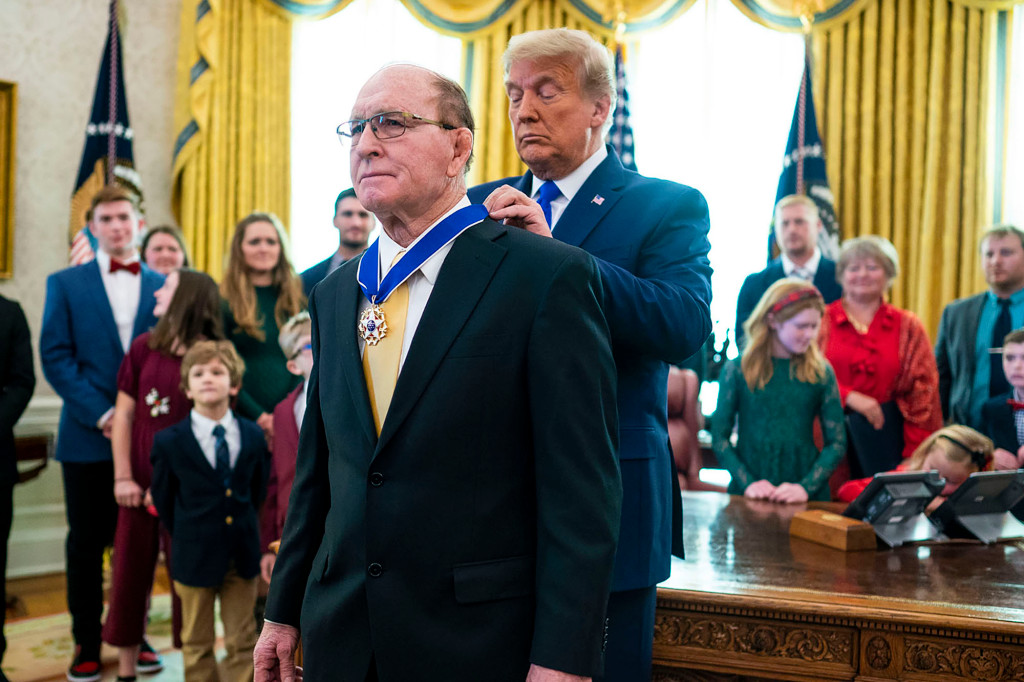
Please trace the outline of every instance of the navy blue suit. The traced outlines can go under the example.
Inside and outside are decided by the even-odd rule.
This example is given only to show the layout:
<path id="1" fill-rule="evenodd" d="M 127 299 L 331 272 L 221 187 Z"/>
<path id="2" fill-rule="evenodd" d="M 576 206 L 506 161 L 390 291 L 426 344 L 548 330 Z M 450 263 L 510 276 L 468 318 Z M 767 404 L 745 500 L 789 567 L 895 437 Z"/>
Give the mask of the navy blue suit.
<path id="1" fill-rule="evenodd" d="M 173 579 L 192 587 L 215 587 L 221 585 L 231 564 L 243 580 L 259 575 L 260 550 L 258 509 L 265 498 L 270 456 L 262 430 L 254 422 L 236 416 L 241 436 L 241 450 L 231 473 L 231 484 L 228 492 L 200 447 L 192 430 L 190 417 L 156 434 L 151 453 L 153 472 L 151 491 L 161 521 L 172 535 L 172 545 L 170 573 Z"/>
<path id="2" fill-rule="evenodd" d="M 63 401 L 55 458 L 62 462 L 90 462 L 111 461 L 111 444 L 97 426 L 97 422 L 115 403 L 117 392 L 116 377 L 125 354 L 96 260 L 86 264 L 58 271 L 48 277 L 40 341 L 40 358 L 45 377 Z M 136 313 L 132 339 L 156 325 L 154 292 L 163 284 L 163 276 L 143 265 L 139 276 L 141 280 L 139 305 Z"/>
<path id="3" fill-rule="evenodd" d="M 322 280 L 329 274 L 330 266 L 333 257 L 333 253 L 330 257 L 312 266 L 300 274 L 303 286 L 304 293 L 308 300 L 313 287 Z"/>
<path id="4" fill-rule="evenodd" d="M 738 347 L 744 339 L 743 325 L 753 311 L 763 295 L 773 283 L 785 277 L 784 269 L 781 258 L 775 259 L 762 271 L 748 275 L 745 279 L 738 296 L 736 320 L 734 334 Z M 836 278 L 836 262 L 821 256 L 813 282 L 814 286 L 821 292 L 826 304 L 834 302 L 842 296 L 842 289 Z"/>
<path id="5" fill-rule="evenodd" d="M 612 589 L 613 593 L 648 588 L 666 579 L 670 573 L 673 519 L 673 465 L 667 430 L 667 377 L 669 364 L 679 364 L 699 350 L 710 333 L 711 268 L 707 257 L 709 220 L 706 201 L 697 190 L 669 181 L 646 177 L 624 168 L 615 152 L 608 146 L 608 157 L 593 171 L 560 217 L 552 235 L 557 239 L 588 251 L 597 261 L 605 292 L 604 309 L 611 333 L 618 378 L 619 447 L 618 456 L 623 486 L 622 512 Z M 530 196 L 533 182 L 532 172 L 521 176 L 484 184 L 469 190 L 470 199 L 479 204 L 498 186 L 509 184 Z M 616 636 L 615 610 L 610 610 L 610 636 Z M 613 662 L 609 655 L 606 671 L 610 675 Z"/>
<path id="6" fill-rule="evenodd" d="M 125 353 L 97 262 L 93 262 L 59 271 L 49 276 L 40 339 L 40 356 L 44 375 L 63 400 L 55 458 L 62 463 L 66 514 L 69 529 L 66 546 L 67 593 L 74 640 L 88 654 L 99 655 L 102 602 L 102 558 L 104 549 L 112 542 L 118 509 L 112 493 L 113 467 L 110 443 L 96 423 L 114 405 L 117 393 L 117 373 Z M 140 295 L 132 334 L 133 338 L 155 326 L 153 293 L 163 284 L 163 276 L 142 265 L 140 275 Z"/>

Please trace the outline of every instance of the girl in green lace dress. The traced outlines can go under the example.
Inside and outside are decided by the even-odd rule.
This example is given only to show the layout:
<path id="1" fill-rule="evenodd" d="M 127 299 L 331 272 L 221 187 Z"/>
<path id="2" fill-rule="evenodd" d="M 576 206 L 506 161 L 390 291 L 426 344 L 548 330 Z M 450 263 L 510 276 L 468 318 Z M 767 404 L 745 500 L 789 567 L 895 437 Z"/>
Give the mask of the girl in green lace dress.
<path id="1" fill-rule="evenodd" d="M 828 478 L 845 452 L 846 440 L 843 412 L 835 376 L 816 343 L 825 304 L 818 290 L 806 281 L 789 277 L 771 285 L 744 326 L 748 342 L 741 358 L 728 362 L 722 370 L 717 408 L 712 421 L 713 448 L 718 460 L 733 476 L 728 491 L 751 498 L 787 503 L 829 499 Z M 819 450 L 814 439 L 814 419 L 819 418 L 825 446 Z M 738 419 L 738 430 L 735 446 L 731 438 Z"/>

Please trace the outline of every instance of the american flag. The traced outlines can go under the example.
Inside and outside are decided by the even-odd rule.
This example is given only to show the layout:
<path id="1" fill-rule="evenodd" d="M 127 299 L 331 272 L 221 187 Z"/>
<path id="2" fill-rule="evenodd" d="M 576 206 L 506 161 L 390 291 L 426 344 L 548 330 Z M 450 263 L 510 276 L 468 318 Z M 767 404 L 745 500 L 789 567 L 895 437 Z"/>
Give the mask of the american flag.
<path id="1" fill-rule="evenodd" d="M 826 171 L 824 151 L 817 124 L 811 84 L 810 65 L 806 59 L 788 139 L 777 191 L 776 203 L 787 195 L 800 194 L 809 196 L 817 205 L 824 232 L 818 236 L 818 247 L 825 257 L 834 259 L 838 256 L 839 226 L 835 212 L 833 195 L 830 189 Z M 774 211 L 768 242 L 768 262 L 775 257 Z"/>
<path id="2" fill-rule="evenodd" d="M 70 240 L 69 259 L 71 266 L 92 261 L 97 246 L 95 238 L 88 229 L 86 215 L 93 196 L 106 185 L 117 183 L 135 194 L 140 204 L 142 199 L 140 178 L 134 167 L 133 132 L 128 118 L 122 66 L 118 0 L 111 0 L 109 7 L 109 28 L 99 72 L 79 170 L 72 195 L 69 231 Z"/>
<path id="3" fill-rule="evenodd" d="M 618 154 L 623 165 L 630 170 L 636 171 L 635 154 L 633 132 L 630 123 L 629 98 L 626 83 L 623 46 L 619 44 L 616 49 L 615 63 L 617 99 L 615 111 L 613 112 L 612 125 L 608 134 L 608 142 Z"/>

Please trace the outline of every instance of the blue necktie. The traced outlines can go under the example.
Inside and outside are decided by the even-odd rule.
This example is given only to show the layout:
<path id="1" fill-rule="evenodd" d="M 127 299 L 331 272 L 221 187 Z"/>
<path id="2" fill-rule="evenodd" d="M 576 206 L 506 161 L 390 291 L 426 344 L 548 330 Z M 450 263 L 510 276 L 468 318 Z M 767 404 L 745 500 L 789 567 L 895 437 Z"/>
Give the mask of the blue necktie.
<path id="1" fill-rule="evenodd" d="M 1013 330 L 1010 308 L 1011 303 L 1010 299 L 996 299 L 1000 308 L 999 313 L 993 327 L 991 343 L 991 348 L 1002 348 L 1004 337 Z M 1009 391 L 1010 387 L 1003 370 L 1001 353 L 991 353 L 990 358 L 990 397 L 994 397 Z"/>
<path id="2" fill-rule="evenodd" d="M 553 230 L 551 202 L 562 194 L 554 181 L 548 180 L 543 183 L 539 189 L 538 203 L 542 209 L 549 228 Z"/>
<path id="3" fill-rule="evenodd" d="M 223 482 L 225 487 L 230 487 L 231 468 L 229 450 L 225 435 L 225 427 L 218 423 L 213 429 L 213 434 L 215 437 L 215 448 L 216 472 Z"/>

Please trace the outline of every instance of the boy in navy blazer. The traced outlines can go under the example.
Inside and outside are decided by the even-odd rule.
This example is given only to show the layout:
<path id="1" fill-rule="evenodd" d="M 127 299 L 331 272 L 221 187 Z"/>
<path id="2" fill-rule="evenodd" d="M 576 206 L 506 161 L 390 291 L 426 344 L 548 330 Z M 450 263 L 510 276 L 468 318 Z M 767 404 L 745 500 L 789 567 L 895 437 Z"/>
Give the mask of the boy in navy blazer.
<path id="1" fill-rule="evenodd" d="M 152 450 L 153 475 L 151 489 L 154 505 L 172 537 L 171 575 L 182 603 L 182 648 L 186 680 L 219 680 L 215 655 L 214 602 L 219 596 L 227 656 L 223 663 L 226 679 L 236 682 L 253 680 L 253 650 L 256 640 L 255 606 L 260 562 L 258 510 L 265 497 L 269 455 L 262 431 L 255 423 L 235 416 L 228 405 L 238 392 L 245 366 L 229 341 L 203 341 L 195 344 L 182 360 L 182 387 L 195 405 L 189 418 L 156 434 Z"/>
<path id="2" fill-rule="evenodd" d="M 994 465 L 997 470 L 1008 470 L 1024 468 L 1024 329 L 1018 329 L 1005 336 L 1002 347 L 1002 363 L 1004 374 L 1011 387 L 1010 391 L 994 397 L 985 402 L 982 407 L 983 432 L 992 439 L 995 446 L 994 457 Z M 1020 502 L 1012 510 L 1017 517 L 1024 519 L 1024 502 Z"/>
<path id="3" fill-rule="evenodd" d="M 100 680 L 101 613 L 103 608 L 102 561 L 104 549 L 112 543 L 118 510 L 113 494 L 113 465 L 109 436 L 117 391 L 116 378 L 122 360 L 134 337 L 154 326 L 154 292 L 163 284 L 163 276 L 140 264 L 135 245 L 141 222 L 134 196 L 122 188 L 113 186 L 103 188 L 91 201 L 90 228 L 99 243 L 94 261 L 56 272 L 48 277 L 40 341 L 40 356 L 44 375 L 63 401 L 55 455 L 62 467 L 68 533 L 66 547 L 67 596 L 76 650 L 67 678 L 73 682 Z"/>

